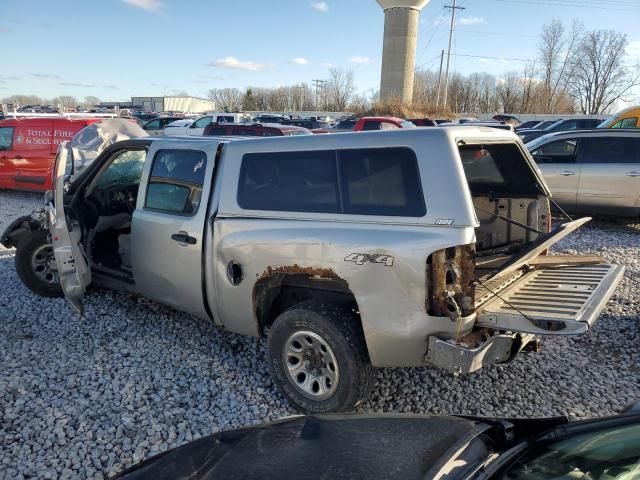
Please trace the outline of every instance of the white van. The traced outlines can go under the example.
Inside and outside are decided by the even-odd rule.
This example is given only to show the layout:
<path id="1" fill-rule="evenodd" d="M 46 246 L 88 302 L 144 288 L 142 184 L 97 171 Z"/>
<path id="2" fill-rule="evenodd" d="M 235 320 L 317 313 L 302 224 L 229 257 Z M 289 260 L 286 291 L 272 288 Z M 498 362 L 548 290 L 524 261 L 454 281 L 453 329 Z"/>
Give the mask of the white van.
<path id="1" fill-rule="evenodd" d="M 251 116 L 247 114 L 241 113 L 210 112 L 205 115 L 198 118 L 188 125 L 168 125 L 164 130 L 164 135 L 167 136 L 185 135 L 194 136 L 203 136 L 204 128 L 211 123 L 245 123 L 251 121 Z"/>

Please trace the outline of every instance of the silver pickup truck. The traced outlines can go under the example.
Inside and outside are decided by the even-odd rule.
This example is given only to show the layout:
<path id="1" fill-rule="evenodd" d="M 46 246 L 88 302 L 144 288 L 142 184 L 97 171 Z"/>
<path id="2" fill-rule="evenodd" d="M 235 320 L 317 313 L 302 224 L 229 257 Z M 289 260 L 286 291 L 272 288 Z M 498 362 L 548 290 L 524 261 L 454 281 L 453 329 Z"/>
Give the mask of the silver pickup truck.
<path id="1" fill-rule="evenodd" d="M 274 382 L 294 405 L 307 413 L 351 410 L 367 396 L 376 367 L 433 366 L 458 374 L 509 361 L 539 336 L 584 334 L 591 327 L 621 279 L 624 269 L 593 256 L 547 256 L 548 247 L 590 219 L 575 220 L 551 229 L 550 194 L 531 157 L 514 134 L 491 128 L 448 128 L 263 139 L 181 138 L 148 138 L 123 141 L 109 147 L 69 185 L 64 184 L 69 151 L 63 146 L 57 154 L 55 192 L 47 196 L 45 210 L 14 222 L 0 240 L 6 246 L 16 246 L 16 270 L 27 287 L 43 295 L 64 295 L 79 313 L 86 288 L 91 285 L 133 292 L 213 322 L 234 333 L 267 337 L 267 360 Z"/>

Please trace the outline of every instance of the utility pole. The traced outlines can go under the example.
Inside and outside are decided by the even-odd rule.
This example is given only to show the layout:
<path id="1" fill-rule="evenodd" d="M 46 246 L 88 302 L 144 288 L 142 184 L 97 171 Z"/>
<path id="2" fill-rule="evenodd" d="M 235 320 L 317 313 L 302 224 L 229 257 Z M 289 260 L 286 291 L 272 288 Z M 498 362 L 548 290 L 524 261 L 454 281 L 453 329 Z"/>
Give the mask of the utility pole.
<path id="1" fill-rule="evenodd" d="M 456 10 L 463 10 L 466 8 L 456 6 L 456 0 L 453 0 L 453 5 L 447 5 L 443 8 L 447 8 L 451 9 L 451 20 L 449 36 L 447 58 L 445 74 L 443 102 L 443 108 L 446 108 L 447 104 L 448 87 L 449 69 L 450 60 L 452 43 L 453 33 L 455 25 L 455 14 Z"/>
<path id="2" fill-rule="evenodd" d="M 444 48 L 441 52 L 441 57 L 439 71 L 438 81 L 437 85 L 436 102 L 436 110 L 438 109 L 439 105 L 441 87 L 442 79 L 443 57 L 444 59 Z"/>
<path id="3" fill-rule="evenodd" d="M 316 114 L 319 110 L 318 100 L 319 98 L 319 93 L 324 91 L 324 84 L 328 82 L 328 80 L 316 79 L 312 80 L 312 81 L 315 87 L 315 104 Z"/>

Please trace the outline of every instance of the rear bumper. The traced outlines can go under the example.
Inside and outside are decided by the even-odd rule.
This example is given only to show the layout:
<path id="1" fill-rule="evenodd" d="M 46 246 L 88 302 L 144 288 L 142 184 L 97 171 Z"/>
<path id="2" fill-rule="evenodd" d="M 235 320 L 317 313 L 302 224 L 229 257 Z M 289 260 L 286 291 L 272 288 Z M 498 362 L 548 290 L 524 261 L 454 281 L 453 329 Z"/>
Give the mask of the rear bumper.
<path id="1" fill-rule="evenodd" d="M 467 347 L 450 339 L 444 339 L 433 336 L 429 337 L 427 353 L 424 360 L 431 365 L 456 374 L 470 373 L 492 364 L 509 362 L 520 352 L 525 345 L 535 338 L 535 335 L 513 333 L 515 334 L 499 334 L 491 337 L 476 347 Z"/>

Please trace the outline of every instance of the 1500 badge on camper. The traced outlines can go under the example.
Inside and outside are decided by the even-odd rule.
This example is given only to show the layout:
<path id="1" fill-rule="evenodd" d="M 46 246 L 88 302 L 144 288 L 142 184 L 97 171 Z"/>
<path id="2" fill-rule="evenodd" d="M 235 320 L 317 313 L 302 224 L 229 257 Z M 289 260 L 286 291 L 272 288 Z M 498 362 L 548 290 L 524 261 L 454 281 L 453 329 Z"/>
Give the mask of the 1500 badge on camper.
<path id="1" fill-rule="evenodd" d="M 344 261 L 353 262 L 357 265 L 362 265 L 366 262 L 372 263 L 383 264 L 386 266 L 391 267 L 394 261 L 394 257 L 388 255 L 380 254 L 372 254 L 352 253 L 344 258 Z"/>

